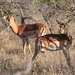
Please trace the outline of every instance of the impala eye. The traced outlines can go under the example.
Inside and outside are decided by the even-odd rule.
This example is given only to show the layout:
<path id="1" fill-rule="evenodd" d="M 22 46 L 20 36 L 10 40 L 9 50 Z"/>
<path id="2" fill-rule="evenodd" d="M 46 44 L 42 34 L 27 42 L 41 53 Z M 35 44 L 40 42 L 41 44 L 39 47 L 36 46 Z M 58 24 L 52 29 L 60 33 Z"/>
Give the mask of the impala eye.
<path id="1" fill-rule="evenodd" d="M 6 19 L 9 23 L 10 20 L 8 16 Z"/>

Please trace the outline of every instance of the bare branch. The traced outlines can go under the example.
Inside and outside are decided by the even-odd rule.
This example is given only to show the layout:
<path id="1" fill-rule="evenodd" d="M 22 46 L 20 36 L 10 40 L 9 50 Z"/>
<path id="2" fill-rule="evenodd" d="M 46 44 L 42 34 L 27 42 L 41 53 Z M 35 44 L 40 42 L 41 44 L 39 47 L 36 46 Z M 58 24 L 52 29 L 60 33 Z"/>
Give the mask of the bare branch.
<path id="1" fill-rule="evenodd" d="M 49 26 L 50 26 L 49 21 L 49 20 L 45 18 L 47 17 L 42 14 L 43 19 L 45 20 L 47 24 L 49 28 L 49 30 L 51 33 L 52 35 L 52 31 L 50 27 Z M 40 10 L 39 10 L 40 12 L 42 11 Z"/>
<path id="2" fill-rule="evenodd" d="M 4 13 L 7 13 L 5 14 L 9 15 L 7 11 L 4 11 Z"/>
<path id="3" fill-rule="evenodd" d="M 10 26 L 7 26 L 1 33 L 0 31 L 0 39 L 3 38 L 5 32 L 8 28 Z M 8 25 L 8 23 L 5 19 L 5 17 L 2 18 L 3 22 L 4 22 Z"/>
<path id="4" fill-rule="evenodd" d="M 22 17 L 24 18 L 25 17 L 23 11 L 21 7 L 20 8 L 20 12 Z"/>
<path id="5" fill-rule="evenodd" d="M 1 32 L 0 33 L 0 39 L 3 38 L 4 34 L 4 32 L 9 28 L 7 27 Z"/>

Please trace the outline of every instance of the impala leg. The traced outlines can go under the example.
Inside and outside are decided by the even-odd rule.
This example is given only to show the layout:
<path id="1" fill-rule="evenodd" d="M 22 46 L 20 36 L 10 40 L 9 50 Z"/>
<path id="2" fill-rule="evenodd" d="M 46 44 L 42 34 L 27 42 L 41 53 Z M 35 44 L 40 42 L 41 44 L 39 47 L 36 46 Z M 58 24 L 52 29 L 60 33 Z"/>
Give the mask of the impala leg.
<path id="1" fill-rule="evenodd" d="M 38 54 L 36 58 L 35 63 L 37 63 L 44 54 L 45 56 L 45 49 L 40 47 L 38 48 L 41 50 L 39 54 Z"/>
<path id="2" fill-rule="evenodd" d="M 44 28 L 43 30 L 42 28 L 41 33 L 39 31 L 40 35 L 39 33 L 39 37 L 41 35 L 42 36 L 46 34 L 46 30 Z"/>
<path id="3" fill-rule="evenodd" d="M 69 62 L 70 60 L 70 56 L 69 49 L 65 50 L 67 51 L 67 58 Z"/>
<path id="4" fill-rule="evenodd" d="M 66 50 L 66 52 L 63 51 L 64 54 L 68 65 L 70 72 L 74 75 L 75 73 L 73 69 L 73 66 L 71 65 L 71 62 L 70 62 L 70 54 L 69 54 L 69 49 Z M 66 55 L 68 55 L 66 56 Z M 67 58 L 66 57 L 67 57 Z"/>
<path id="5" fill-rule="evenodd" d="M 69 49 L 70 48 L 66 49 L 64 46 L 63 52 L 66 59 L 66 61 L 70 70 L 71 74 L 72 72 L 72 68 L 71 70 L 72 66 L 70 60 Z"/>
<path id="6" fill-rule="evenodd" d="M 70 61 L 69 63 L 70 60 L 69 49 L 66 49 L 64 46 L 63 51 L 64 55 L 69 65 L 70 65 Z"/>
<path id="7" fill-rule="evenodd" d="M 27 40 L 22 40 L 23 44 L 24 55 L 26 59 L 26 42 L 25 41 Z"/>
<path id="8" fill-rule="evenodd" d="M 66 48 L 67 50 L 67 54 L 69 61 L 70 59 L 70 55 L 69 48 L 71 45 L 72 44 L 68 44 Z"/>
<path id="9" fill-rule="evenodd" d="M 31 54 L 32 56 L 32 52 L 30 44 L 28 37 L 26 40 L 28 48 L 29 48 Z"/>

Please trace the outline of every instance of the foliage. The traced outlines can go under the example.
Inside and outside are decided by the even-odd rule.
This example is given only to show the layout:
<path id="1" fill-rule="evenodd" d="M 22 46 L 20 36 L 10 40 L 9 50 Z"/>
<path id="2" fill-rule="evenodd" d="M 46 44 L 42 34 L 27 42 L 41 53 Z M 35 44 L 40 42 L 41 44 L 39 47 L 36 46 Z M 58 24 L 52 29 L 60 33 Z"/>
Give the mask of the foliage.
<path id="1" fill-rule="evenodd" d="M 6 11 L 8 12 L 3 14 L 3 16 L 0 12 L 0 17 L 7 16 L 8 16 L 9 13 L 9 15 L 14 14 L 9 10 Z M 8 14 L 7 15 L 7 13 L 8 13 Z"/>

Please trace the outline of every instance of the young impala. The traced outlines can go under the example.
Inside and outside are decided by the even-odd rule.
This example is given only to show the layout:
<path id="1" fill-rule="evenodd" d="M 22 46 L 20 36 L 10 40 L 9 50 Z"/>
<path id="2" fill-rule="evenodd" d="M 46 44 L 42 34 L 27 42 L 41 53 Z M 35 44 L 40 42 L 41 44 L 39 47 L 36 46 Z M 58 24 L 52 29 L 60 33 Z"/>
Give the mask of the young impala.
<path id="1" fill-rule="evenodd" d="M 11 15 L 11 16 L 9 15 L 7 18 L 8 19 L 8 21 L 11 28 L 14 33 L 19 36 L 22 39 L 22 42 L 23 42 L 23 49 L 24 49 L 24 54 L 27 55 L 25 54 L 27 52 L 25 50 L 26 49 L 26 44 L 27 44 L 27 46 L 29 47 L 30 51 L 31 52 L 30 44 L 29 44 L 29 38 L 37 38 L 38 37 L 45 34 L 46 26 L 41 23 L 35 23 L 35 24 L 24 24 L 19 26 L 19 25 L 16 24 L 14 20 L 14 15 Z M 26 42 L 26 43 L 25 43 Z"/>
<path id="2" fill-rule="evenodd" d="M 14 74 L 15 75 L 20 75 L 24 74 L 27 75 L 31 69 L 31 68 L 33 64 L 33 62 L 37 55 L 39 56 L 39 54 L 45 52 L 45 50 L 55 51 L 62 50 L 63 50 L 63 52 L 65 56 L 67 61 L 71 60 L 70 59 L 69 57 L 68 50 L 69 48 L 72 43 L 72 36 L 66 32 L 65 34 L 63 31 L 63 34 L 51 34 L 47 34 L 43 36 L 38 37 L 35 42 L 35 51 L 33 57 L 29 59 L 28 63 L 26 65 L 25 69 L 22 71 L 20 71 Z M 61 26 L 60 31 L 62 33 L 61 28 L 62 28 Z M 65 31 L 65 30 L 64 29 L 64 31 Z M 69 64 L 68 63 L 68 65 L 69 65 Z"/>

